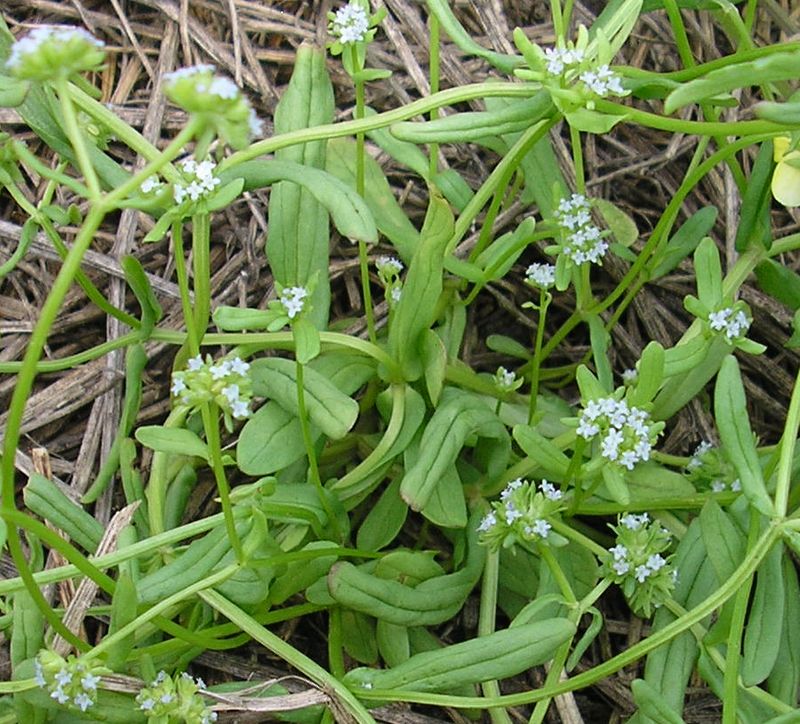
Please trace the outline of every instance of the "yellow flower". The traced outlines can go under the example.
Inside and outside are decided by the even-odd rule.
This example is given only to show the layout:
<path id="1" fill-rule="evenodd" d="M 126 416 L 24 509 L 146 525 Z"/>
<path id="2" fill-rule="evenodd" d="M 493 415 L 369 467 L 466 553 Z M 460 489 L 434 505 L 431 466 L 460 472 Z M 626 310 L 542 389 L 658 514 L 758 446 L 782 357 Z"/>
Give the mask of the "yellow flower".
<path id="1" fill-rule="evenodd" d="M 774 155 L 774 160 L 777 164 L 772 178 L 771 189 L 774 198 L 780 203 L 788 207 L 800 206 L 800 169 L 797 165 L 800 161 L 800 150 L 794 150 L 787 153 L 791 139 L 785 136 L 778 136 L 773 139 Z"/>

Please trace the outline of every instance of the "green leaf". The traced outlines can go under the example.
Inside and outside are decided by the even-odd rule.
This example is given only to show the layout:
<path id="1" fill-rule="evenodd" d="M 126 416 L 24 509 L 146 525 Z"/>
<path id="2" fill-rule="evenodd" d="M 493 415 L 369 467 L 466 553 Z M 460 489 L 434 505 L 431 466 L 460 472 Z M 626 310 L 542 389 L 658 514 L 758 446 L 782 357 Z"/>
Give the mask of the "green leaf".
<path id="1" fill-rule="evenodd" d="M 286 285 L 307 286 L 312 279 L 316 280 L 310 299 L 310 319 L 317 328 L 324 329 L 327 325 L 330 301 L 330 286 L 328 272 L 329 248 L 329 213 L 334 214 L 329 205 L 306 184 L 301 185 L 295 178 L 277 183 L 270 193 L 268 234 L 265 249 L 274 277 Z M 291 79 L 275 110 L 275 134 L 287 133 L 333 122 L 335 107 L 332 84 L 327 71 L 325 50 L 304 42 L 298 49 Z M 293 145 L 276 151 L 276 161 L 299 164 L 302 168 L 322 172 L 325 166 L 326 141 Z M 362 210 L 357 212 L 347 211 L 341 221 L 350 224 L 364 214 Z M 326 185 L 322 175 L 318 177 L 318 184 Z M 356 235 L 341 232 L 350 238 L 362 238 Z M 371 231 L 366 226 L 360 233 Z"/>
<path id="2" fill-rule="evenodd" d="M 432 404 L 436 407 L 444 386 L 447 363 L 447 352 L 441 338 L 432 330 L 425 330 L 422 342 L 422 356 L 424 367 L 424 374 L 427 392 Z"/>
<path id="3" fill-rule="evenodd" d="M 642 714 L 661 724 L 684 724 L 684 720 L 670 705 L 659 692 L 642 679 L 637 679 L 632 682 L 631 687 L 634 699 Z"/>
<path id="4" fill-rule="evenodd" d="M 358 532 L 356 541 L 358 549 L 373 551 L 377 551 L 391 543 L 400 531 L 407 517 L 408 507 L 400 496 L 399 492 L 402 476 L 397 476 L 385 489 L 376 503 L 371 507 Z"/>
<path id="5" fill-rule="evenodd" d="M 416 144 L 400 140 L 390 132 L 388 128 L 382 128 L 368 132 L 367 136 L 376 143 L 379 147 L 396 161 L 418 174 L 422 179 L 429 181 L 430 164 L 427 157 Z M 373 117 L 377 112 L 367 106 L 364 110 L 365 117 Z"/>
<path id="6" fill-rule="evenodd" d="M 341 621 L 342 643 L 347 654 L 359 663 L 370 664 L 376 663 L 378 658 L 378 649 L 376 639 L 375 622 L 363 614 L 343 608 L 341 614 Z"/>
<path id="7" fill-rule="evenodd" d="M 299 420 L 294 413 L 286 410 L 275 401 L 268 401 L 255 412 L 241 430 L 237 446 L 237 465 L 242 472 L 249 475 L 266 475 L 283 469 L 305 456 L 306 452 Z M 312 440 L 318 440 L 321 434 L 318 428 L 312 425 L 310 430 Z"/>
<path id="8" fill-rule="evenodd" d="M 376 630 L 377 643 L 381 657 L 389 667 L 394 667 L 409 659 L 411 654 L 408 627 L 395 625 L 378 619 Z"/>
<path id="9" fill-rule="evenodd" d="M 627 118 L 627 114 L 613 115 L 604 114 L 585 108 L 581 108 L 564 114 L 568 124 L 573 128 L 579 131 L 601 135 L 609 132 L 616 125 Z"/>
<path id="10" fill-rule="evenodd" d="M 505 73 L 511 73 L 514 69 L 522 64 L 523 60 L 520 56 L 502 54 L 488 50 L 474 41 L 471 34 L 462 26 L 451 9 L 449 3 L 444 0 L 427 0 L 428 11 L 436 16 L 442 28 L 456 45 L 468 54 L 474 55 L 482 58 Z"/>
<path id="11" fill-rule="evenodd" d="M 610 336 L 606 330 L 602 319 L 596 315 L 592 315 L 587 319 L 590 333 L 590 343 L 598 380 L 601 387 L 607 390 L 613 389 L 613 374 L 608 355 Z"/>
<path id="12" fill-rule="evenodd" d="M 172 223 L 179 215 L 175 207 L 160 216 L 156 223 L 143 239 L 143 243 L 148 243 L 161 241 L 169 230 Z"/>
<path id="13" fill-rule="evenodd" d="M 474 196 L 474 192 L 469 185 L 459 173 L 454 168 L 449 168 L 437 173 L 430 179 L 433 186 L 439 189 L 442 194 L 459 213 L 463 211 Z"/>
<path id="14" fill-rule="evenodd" d="M 782 566 L 783 546 L 778 542 L 764 558 L 757 571 L 755 589 L 744 636 L 741 672 L 742 682 L 745 686 L 754 686 L 765 680 L 773 670 L 780 648 L 784 614 L 784 583 Z"/>
<path id="15" fill-rule="evenodd" d="M 755 267 L 756 278 L 759 286 L 762 290 L 790 308 L 794 311 L 800 309 L 800 276 L 790 268 L 772 259 L 766 259 Z"/>
<path id="16" fill-rule="evenodd" d="M 139 443 L 155 451 L 187 456 L 198 457 L 209 460 L 207 445 L 193 431 L 183 428 L 175 428 L 156 425 L 138 427 L 135 432 L 135 437 Z"/>
<path id="17" fill-rule="evenodd" d="M 292 331 L 295 344 L 295 355 L 298 362 L 305 365 L 318 356 L 320 352 L 320 337 L 318 329 L 306 318 L 301 317 L 292 324 Z"/>
<path id="18" fill-rule="evenodd" d="M 481 400 L 466 393 L 460 392 L 445 396 L 425 428 L 417 458 L 407 470 L 401 486 L 401 497 L 415 510 L 423 510 L 432 496 L 444 473 L 453 466 L 459 453 L 471 436 L 488 437 L 494 439 L 497 445 L 507 446 L 509 442 L 505 428 L 486 404 Z"/>
<path id="19" fill-rule="evenodd" d="M 529 425 L 516 425 L 513 429 L 513 438 L 536 466 L 534 470 L 541 470 L 545 478 L 560 480 L 564 479 L 570 462 L 569 458 L 550 440 L 546 438 Z"/>
<path id="20" fill-rule="evenodd" d="M 516 262 L 530 242 L 535 226 L 535 220 L 531 217 L 526 217 L 513 232 L 506 233 L 499 237 L 478 256 L 477 263 L 484 269 L 484 281 L 488 282 L 503 278 Z"/>
<path id="21" fill-rule="evenodd" d="M 738 88 L 762 85 L 779 81 L 792 80 L 800 76 L 800 56 L 795 52 L 778 52 L 751 61 L 740 63 L 733 63 L 711 71 L 696 79 L 683 84 L 668 96 L 664 108 L 665 113 L 670 114 L 691 103 L 699 102 L 731 91 Z"/>
<path id="22" fill-rule="evenodd" d="M 711 229 L 715 224 L 718 212 L 715 207 L 708 206 L 702 208 L 693 214 L 678 230 L 669 240 L 663 250 L 652 260 L 653 270 L 650 276 L 652 280 L 659 278 L 670 272 L 685 258 L 694 251 L 700 241 Z"/>
<path id="23" fill-rule="evenodd" d="M 594 201 L 607 225 L 618 242 L 626 247 L 631 246 L 639 237 L 639 232 L 635 222 L 631 217 L 616 205 L 602 198 L 599 198 Z"/>
<path id="24" fill-rule="evenodd" d="M 0 75 L 0 107 L 5 108 L 12 108 L 21 105 L 24 101 L 29 89 L 30 85 L 28 81 L 21 80 L 5 75 Z"/>
<path id="25" fill-rule="evenodd" d="M 403 262 L 409 264 L 419 240 L 419 234 L 398 203 L 382 169 L 368 153 L 365 158 L 365 201 L 374 219 L 379 231 L 390 240 Z M 342 181 L 351 189 L 355 189 L 355 168 L 356 150 L 355 141 L 345 138 L 329 139 L 327 146 L 326 161 L 326 170 Z"/>
<path id="26" fill-rule="evenodd" d="M 771 245 L 771 230 L 770 211 L 772 202 L 771 183 L 773 172 L 773 150 L 771 142 L 764 142 L 759 146 L 759 151 L 748 178 L 739 212 L 739 221 L 735 241 L 735 249 L 739 252 L 743 252 L 752 247 L 769 249 Z"/>
<path id="27" fill-rule="evenodd" d="M 121 266 L 128 284 L 139 302 L 142 312 L 140 333 L 143 339 L 148 339 L 158 321 L 162 318 L 163 312 L 145 272 L 140 262 L 134 256 L 126 255 L 121 258 Z"/>
<path id="28" fill-rule="evenodd" d="M 540 91 L 530 98 L 509 100 L 505 103 L 494 102 L 494 109 L 485 111 L 468 111 L 424 122 L 415 122 L 407 121 L 394 124 L 390 127 L 391 134 L 401 140 L 416 144 L 439 143 L 474 142 L 485 144 L 487 139 L 524 131 L 537 121 L 552 114 L 554 109 L 548 92 Z"/>
<path id="29" fill-rule="evenodd" d="M 486 344 L 489 349 L 500 354 L 526 360 L 530 359 L 531 354 L 527 347 L 520 343 L 516 340 L 504 335 L 496 334 L 491 334 L 486 339 Z"/>
<path id="30" fill-rule="evenodd" d="M 753 434 L 750 426 L 744 389 L 737 361 L 734 356 L 728 356 L 722 363 L 715 387 L 714 402 L 715 417 L 721 441 L 735 468 L 741 483 L 743 492 L 753 506 L 766 516 L 775 516 L 772 501 L 767 494 Z"/>
<path id="31" fill-rule="evenodd" d="M 428 500 L 421 510 L 424 517 L 441 528 L 464 528 L 467 523 L 468 513 L 460 476 L 455 467 L 450 467 L 442 472 Z"/>
<path id="32" fill-rule="evenodd" d="M 700 243 L 694 253 L 694 263 L 699 301 L 710 311 L 716 310 L 722 303 L 723 299 L 722 284 L 722 272 L 719 254 L 716 244 L 711 238 L 705 237 Z"/>
<path id="33" fill-rule="evenodd" d="M 793 560 L 785 554 L 782 558 L 782 568 L 784 591 L 784 604 L 783 627 L 776 660 L 767 684 L 768 691 L 785 703 L 795 708 L 797 701 L 797 692 L 800 685 L 800 587 Z"/>
<path id="34" fill-rule="evenodd" d="M 331 173 L 318 169 L 287 161 L 269 160 L 246 161 L 221 174 L 219 178 L 235 176 L 244 178 L 245 183 L 244 190 L 253 190 L 265 187 L 280 181 L 290 181 L 307 189 L 316 200 L 326 208 L 339 232 L 350 240 L 363 240 L 371 244 L 377 241 L 377 230 L 371 213 L 363 199 L 344 183 Z"/>
<path id="35" fill-rule="evenodd" d="M 645 348 L 637 367 L 638 372 L 636 383 L 627 400 L 634 406 L 641 407 L 650 402 L 655 396 L 663 381 L 665 352 L 663 348 L 658 342 L 652 341 Z"/>
<path id="36" fill-rule="evenodd" d="M 304 387 L 306 408 L 310 421 L 331 439 L 342 439 L 354 424 L 358 416 L 358 403 L 336 387 L 323 375 L 309 367 L 304 370 Z M 272 398 L 286 410 L 296 416 L 298 413 L 296 367 L 294 361 L 278 358 L 266 358 L 254 361 L 251 366 L 251 376 L 253 383 L 253 390 L 256 395 Z"/>
<path id="37" fill-rule="evenodd" d="M 432 326 L 436 318 L 436 306 L 442 290 L 443 260 L 446 247 L 453 230 L 453 216 L 448 204 L 436 193 L 432 193 L 419 244 L 410 263 L 400 300 L 396 308 L 389 332 L 389 350 L 402 369 L 408 380 L 417 379 L 422 372 L 420 353 L 421 335 Z"/>

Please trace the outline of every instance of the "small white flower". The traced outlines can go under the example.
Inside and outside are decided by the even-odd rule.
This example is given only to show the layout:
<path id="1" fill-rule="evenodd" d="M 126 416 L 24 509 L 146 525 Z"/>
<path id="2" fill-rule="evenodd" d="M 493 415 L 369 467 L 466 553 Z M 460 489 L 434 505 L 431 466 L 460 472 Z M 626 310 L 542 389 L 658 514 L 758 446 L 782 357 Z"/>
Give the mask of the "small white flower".
<path id="1" fill-rule="evenodd" d="M 720 493 L 725 491 L 727 486 L 725 482 L 721 480 L 714 480 L 711 484 L 711 488 L 712 492 L 716 493 Z"/>
<path id="2" fill-rule="evenodd" d="M 622 576 L 628 573 L 630 569 L 630 565 L 627 561 L 623 560 L 615 560 L 612 564 L 612 568 L 618 575 Z"/>
<path id="3" fill-rule="evenodd" d="M 618 544 L 608 550 L 612 555 L 616 561 L 621 561 L 626 559 L 628 555 L 628 550 L 623 544 Z"/>
<path id="4" fill-rule="evenodd" d="M 229 362 L 231 371 L 239 375 L 244 376 L 247 374 L 250 368 L 250 364 L 244 361 L 238 357 L 233 357 Z"/>
<path id="5" fill-rule="evenodd" d="M 547 538 L 552 527 L 550 523 L 544 519 L 539 518 L 535 520 L 532 526 L 528 526 L 526 530 L 529 534 L 534 534 L 544 539 Z"/>
<path id="6" fill-rule="evenodd" d="M 622 371 L 622 379 L 624 384 L 632 384 L 636 382 L 638 378 L 638 372 L 635 368 L 630 368 Z"/>
<path id="7" fill-rule="evenodd" d="M 140 710 L 147 712 L 153 710 L 156 704 L 155 700 L 152 698 L 146 698 L 141 701 L 139 705 Z"/>
<path id="8" fill-rule="evenodd" d="M 201 356 L 198 355 L 188 360 L 187 365 L 188 370 L 193 371 L 198 371 L 203 368 L 204 362 Z"/>
<path id="9" fill-rule="evenodd" d="M 94 691 L 97 689 L 97 685 L 101 679 L 99 676 L 89 673 L 87 673 L 81 680 L 81 685 L 85 691 Z"/>
<path id="10" fill-rule="evenodd" d="M 530 285 L 538 287 L 545 290 L 555 284 L 555 266 L 550 264 L 542 263 L 534 263 L 529 266 L 526 271 L 526 280 Z"/>
<path id="11" fill-rule="evenodd" d="M 209 371 L 213 380 L 220 380 L 226 378 L 230 373 L 231 369 L 229 361 L 224 361 L 218 365 L 214 365 L 209 368 Z"/>
<path id="12" fill-rule="evenodd" d="M 404 267 L 401 261 L 393 256 L 384 255 L 377 258 L 375 263 L 378 271 L 386 275 L 399 275 L 402 271 Z"/>
<path id="13" fill-rule="evenodd" d="M 639 583 L 642 583 L 651 575 L 652 571 L 648 566 L 644 565 L 640 565 L 636 567 L 634 574 Z"/>
<path id="14" fill-rule="evenodd" d="M 600 427 L 588 421 L 582 416 L 577 429 L 576 433 L 588 441 L 600 432 Z"/>
<path id="15" fill-rule="evenodd" d="M 478 532 L 487 532 L 496 525 L 497 521 L 496 515 L 494 511 L 491 511 L 484 516 L 481 521 L 478 527 Z"/>
<path id="16" fill-rule="evenodd" d="M 519 510 L 510 502 L 505 505 L 505 515 L 506 523 L 510 525 L 515 521 L 523 516 L 523 513 Z"/>
<path id="17" fill-rule="evenodd" d="M 74 703 L 80 710 L 85 712 L 88 708 L 92 706 L 94 702 L 86 693 L 82 692 L 74 696 Z"/>
<path id="18" fill-rule="evenodd" d="M 655 572 L 667 565 L 667 561 L 659 554 L 652 554 L 647 560 L 646 565 L 651 571 Z"/>
<path id="19" fill-rule="evenodd" d="M 222 395 L 229 401 L 232 405 L 238 401 L 240 393 L 238 384 L 232 384 L 225 387 L 221 390 Z"/>
<path id="20" fill-rule="evenodd" d="M 250 416 L 249 402 L 242 400 L 237 400 L 232 402 L 231 409 L 232 414 L 235 419 L 243 419 Z"/>
<path id="21" fill-rule="evenodd" d="M 630 530 L 637 530 L 646 525 L 649 521 L 649 516 L 646 512 L 639 515 L 629 513 L 622 517 L 619 522 L 622 525 Z"/>
<path id="22" fill-rule="evenodd" d="M 563 492 L 555 487 L 553 484 L 543 479 L 540 484 L 540 490 L 545 497 L 553 501 L 557 501 L 563 498 Z"/>
<path id="23" fill-rule="evenodd" d="M 302 312 L 305 304 L 305 300 L 308 296 L 308 289 L 299 286 L 284 288 L 280 296 L 280 301 L 284 308 L 288 317 L 293 319 Z"/>
<path id="24" fill-rule="evenodd" d="M 264 136 L 264 123 L 258 116 L 254 108 L 250 108 L 248 119 L 248 123 L 251 136 L 254 138 L 258 138 Z"/>
<path id="25" fill-rule="evenodd" d="M 170 72 L 164 75 L 164 81 L 170 83 L 185 78 L 191 77 L 195 75 L 209 72 L 213 73 L 215 70 L 215 66 L 210 64 L 198 64 L 198 65 L 183 67 Z"/>
<path id="26" fill-rule="evenodd" d="M 54 676 L 55 681 L 61 686 L 69 685 L 72 681 L 72 674 L 66 667 L 62 667 Z"/>
<path id="27" fill-rule="evenodd" d="M 160 181 L 157 176 L 153 175 L 146 178 L 141 184 L 140 189 L 142 193 L 147 194 L 158 191 L 163 185 Z"/>
<path id="28" fill-rule="evenodd" d="M 175 698 L 174 694 L 168 692 L 163 694 L 159 698 L 160 703 L 167 704 L 171 703 Z"/>
<path id="29" fill-rule="evenodd" d="M 396 304 L 400 301 L 402 294 L 402 288 L 399 286 L 394 286 L 391 291 L 391 298 L 393 303 Z"/>
<path id="30" fill-rule="evenodd" d="M 59 686 L 50 693 L 50 697 L 57 701 L 62 705 L 68 702 L 70 698 L 68 694 L 63 690 L 61 686 Z"/>
<path id="31" fill-rule="evenodd" d="M 623 435 L 621 431 L 611 428 L 601 442 L 601 454 L 608 459 L 615 462 L 619 456 L 619 447 L 624 441 Z"/>
<path id="32" fill-rule="evenodd" d="M 623 95 L 625 91 L 622 86 L 620 76 L 610 69 L 608 65 L 602 65 L 593 70 L 588 70 L 581 73 L 580 80 L 594 93 L 602 97 L 604 97 L 610 94 Z"/>
<path id="33" fill-rule="evenodd" d="M 736 478 L 731 482 L 730 487 L 733 492 L 740 492 L 742 488 L 741 485 L 739 478 Z"/>
<path id="34" fill-rule="evenodd" d="M 43 688 L 48 684 L 44 676 L 44 671 L 41 663 L 38 658 L 34 660 L 34 680 L 39 687 Z"/>
<path id="35" fill-rule="evenodd" d="M 332 32 L 339 40 L 343 44 L 360 42 L 364 40 L 369 27 L 369 19 L 367 14 L 363 7 L 358 3 L 351 0 L 346 6 L 336 11 L 331 27 Z"/>

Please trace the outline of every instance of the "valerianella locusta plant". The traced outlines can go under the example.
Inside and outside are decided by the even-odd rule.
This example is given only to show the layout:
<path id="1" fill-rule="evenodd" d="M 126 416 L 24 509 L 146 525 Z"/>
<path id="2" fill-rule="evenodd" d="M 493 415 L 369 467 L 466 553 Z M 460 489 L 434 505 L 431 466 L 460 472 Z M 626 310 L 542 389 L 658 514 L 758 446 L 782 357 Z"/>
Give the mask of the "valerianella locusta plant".
<path id="1" fill-rule="evenodd" d="M 11 74 L 20 79 L 39 81 L 49 81 L 67 78 L 76 73 L 99 70 L 105 58 L 104 44 L 82 28 L 66 26 L 40 26 L 32 30 L 13 44 L 6 65 Z"/>
<path id="2" fill-rule="evenodd" d="M 647 513 L 629 514 L 619 516 L 616 526 L 610 526 L 616 535 L 616 542 L 603 558 L 602 569 L 604 575 L 622 588 L 624 594 L 633 611 L 639 615 L 648 617 L 671 596 L 678 574 L 673 566 L 669 555 L 664 555 L 671 543 L 671 535 L 660 524 L 651 521 Z"/>

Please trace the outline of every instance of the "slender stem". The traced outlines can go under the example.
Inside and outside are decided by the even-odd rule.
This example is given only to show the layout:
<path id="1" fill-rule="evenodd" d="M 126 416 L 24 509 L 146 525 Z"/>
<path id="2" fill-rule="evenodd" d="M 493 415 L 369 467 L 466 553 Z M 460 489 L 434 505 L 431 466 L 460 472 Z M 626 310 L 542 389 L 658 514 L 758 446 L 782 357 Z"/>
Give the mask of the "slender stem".
<path id="1" fill-rule="evenodd" d="M 332 675 L 340 679 L 346 674 L 346 668 L 343 654 L 342 635 L 342 614 L 341 607 L 337 605 L 332 607 L 329 612 L 328 658 L 329 668 Z"/>
<path id="2" fill-rule="evenodd" d="M 584 165 L 582 145 L 580 135 L 580 131 L 572 126 L 569 127 L 570 132 L 571 148 L 575 173 L 576 179 L 576 191 L 580 194 L 585 194 L 586 190 Z"/>
<path id="3" fill-rule="evenodd" d="M 798 372 L 785 422 L 783 434 L 780 445 L 780 453 L 777 471 L 775 495 L 774 494 L 776 516 L 781 517 L 786 516 L 791 484 L 792 470 L 797 437 L 800 426 L 800 372 Z"/>
<path id="4" fill-rule="evenodd" d="M 202 406 L 201 411 L 203 425 L 210 457 L 209 463 L 213 471 L 230 543 L 240 564 L 244 563 L 245 557 L 241 541 L 237 532 L 230 496 L 230 489 L 225 472 L 222 456 L 219 431 L 219 411 L 217 405 L 213 403 L 207 403 Z"/>
<path id="5" fill-rule="evenodd" d="M 528 425 L 532 425 L 535 417 L 538 400 L 538 394 L 543 342 L 547 309 L 552 298 L 549 292 L 544 289 L 540 290 L 540 299 L 537 325 L 534 342 L 533 356 L 531 360 L 530 383 L 530 392 L 528 416 Z"/>
<path id="6" fill-rule="evenodd" d="M 54 82 L 63 116 L 65 132 L 75 152 L 78 166 L 85 179 L 89 192 L 89 199 L 96 201 L 100 198 L 101 193 L 99 181 L 89 156 L 83 133 L 80 128 L 70 94 L 68 81 L 63 77 Z"/>
<path id="7" fill-rule="evenodd" d="M 199 341 L 205 333 L 209 323 L 211 298 L 210 283 L 210 216 L 207 212 L 192 216 L 192 249 L 194 300 L 194 316 L 195 332 Z M 176 259 L 176 264 L 180 261 Z"/>
<path id="8" fill-rule="evenodd" d="M 153 455 L 148 482 L 145 494 L 147 501 L 148 523 L 152 534 L 158 534 L 164 532 L 165 526 L 165 507 L 166 493 L 169 482 L 168 475 L 168 452 L 155 451 Z M 189 411 L 187 407 L 181 405 L 172 409 L 164 423 L 164 428 L 179 428 L 184 424 Z"/>
<path id="9" fill-rule="evenodd" d="M 681 61 L 684 66 L 688 68 L 694 66 L 695 64 L 690 45 L 678 4 L 673 0 L 664 0 L 664 7 L 667 13 L 674 35 L 676 44 Z"/>
<path id="10" fill-rule="evenodd" d="M 538 547 L 540 555 L 557 584 L 562 595 L 568 603 L 577 603 L 577 599 L 575 596 L 573 589 L 556 558 L 549 546 L 543 544 Z"/>
<path id="11" fill-rule="evenodd" d="M 189 286 L 183 240 L 183 220 L 175 220 L 171 226 L 171 236 L 173 247 L 173 254 L 184 320 L 187 330 L 187 342 L 190 355 L 195 357 L 200 351 L 200 337 L 195 320 L 195 315 Z"/>
<path id="12" fill-rule="evenodd" d="M 432 95 L 440 91 L 440 26 L 438 18 L 434 13 L 430 13 L 428 17 L 429 43 L 429 58 L 428 62 L 430 89 Z M 439 143 L 432 143 L 428 145 L 429 161 L 429 175 L 432 180 L 438 172 L 438 165 Z M 433 108 L 430 112 L 429 118 L 433 121 L 440 116 L 438 108 Z"/>
<path id="13" fill-rule="evenodd" d="M 499 578 L 499 551 L 490 551 L 486 556 L 481 588 L 480 607 L 478 626 L 478 636 L 487 636 L 494 632 Z M 511 719 L 504 708 L 493 708 L 488 711 L 493 724 L 510 724 Z M 481 689 L 486 697 L 496 697 L 500 695 L 499 683 L 495 680 L 481 682 Z"/>
<path id="14" fill-rule="evenodd" d="M 309 465 L 309 477 L 317 490 L 321 505 L 325 511 L 332 529 L 338 540 L 342 540 L 342 535 L 337 518 L 332 508 L 322 484 L 319 471 L 316 453 L 309 423 L 305 400 L 304 373 L 304 365 L 296 360 L 296 376 L 298 415 Z"/>
<path id="15" fill-rule="evenodd" d="M 368 252 L 366 242 L 360 239 L 358 240 L 359 257 L 359 265 L 361 281 L 363 301 L 369 339 L 372 344 L 377 344 L 377 337 L 375 320 L 371 292 L 369 275 Z"/>

